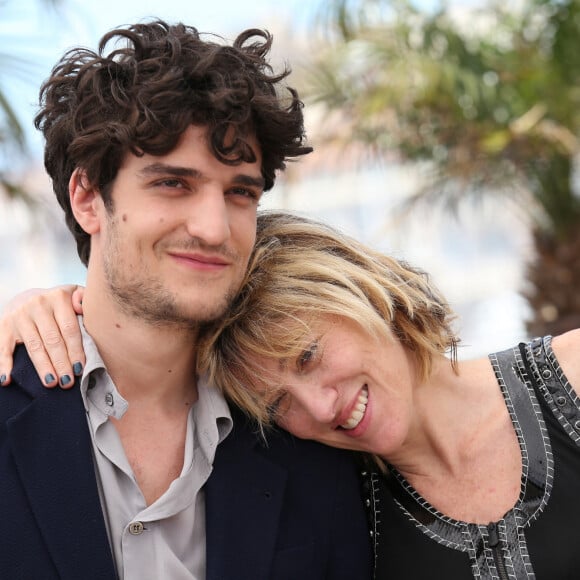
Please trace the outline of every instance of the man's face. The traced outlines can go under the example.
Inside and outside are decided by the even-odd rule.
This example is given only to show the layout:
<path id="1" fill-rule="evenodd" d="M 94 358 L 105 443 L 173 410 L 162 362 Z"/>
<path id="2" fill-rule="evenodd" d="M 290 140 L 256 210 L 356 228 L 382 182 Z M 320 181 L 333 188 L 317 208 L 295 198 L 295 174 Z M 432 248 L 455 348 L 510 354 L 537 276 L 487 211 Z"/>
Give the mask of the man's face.
<path id="1" fill-rule="evenodd" d="M 206 128 L 191 126 L 183 135 L 176 148 L 167 155 L 159 157 L 146 154 L 141 157 L 129 154 L 120 168 L 112 189 L 113 208 L 106 216 L 99 235 L 104 279 L 111 295 L 126 313 L 156 324 L 173 324 L 188 327 L 213 320 L 223 314 L 239 289 L 255 239 L 256 231 L 256 214 L 264 183 L 261 173 L 261 153 L 256 141 L 249 139 L 257 158 L 256 162 L 229 166 L 216 159 L 206 144 Z"/>

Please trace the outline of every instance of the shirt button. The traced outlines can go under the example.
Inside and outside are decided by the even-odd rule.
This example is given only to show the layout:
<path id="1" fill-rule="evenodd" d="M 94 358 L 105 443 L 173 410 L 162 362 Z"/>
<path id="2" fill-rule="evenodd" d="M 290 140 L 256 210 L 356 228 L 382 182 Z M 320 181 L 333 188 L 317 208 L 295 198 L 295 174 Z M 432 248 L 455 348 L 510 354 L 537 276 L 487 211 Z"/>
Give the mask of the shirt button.
<path id="1" fill-rule="evenodd" d="M 142 522 L 138 521 L 130 523 L 129 526 L 129 532 L 133 535 L 140 535 L 144 530 L 144 526 Z"/>
<path id="2" fill-rule="evenodd" d="M 107 393 L 105 396 L 105 403 L 109 406 L 113 406 L 114 404 L 114 398 L 112 393 Z"/>

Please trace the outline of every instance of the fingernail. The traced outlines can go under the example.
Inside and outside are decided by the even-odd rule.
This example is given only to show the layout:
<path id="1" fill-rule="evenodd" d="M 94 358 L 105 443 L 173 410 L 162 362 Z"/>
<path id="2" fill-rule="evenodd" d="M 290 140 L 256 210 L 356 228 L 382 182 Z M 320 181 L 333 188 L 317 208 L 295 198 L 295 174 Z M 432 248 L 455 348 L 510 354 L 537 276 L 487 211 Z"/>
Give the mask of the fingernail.
<path id="1" fill-rule="evenodd" d="M 71 377 L 68 375 L 64 375 L 60 378 L 60 382 L 61 386 L 65 386 L 69 384 L 71 381 Z"/>
<path id="2" fill-rule="evenodd" d="M 7 378 L 6 374 L 2 374 L 0 377 L 0 385 L 4 385 L 7 379 Z"/>
<path id="3" fill-rule="evenodd" d="M 47 384 L 52 383 L 55 379 L 55 378 L 51 373 L 47 373 L 44 378 L 45 383 Z"/>
<path id="4" fill-rule="evenodd" d="M 79 362 L 75 362 L 73 365 L 73 369 L 74 375 L 79 376 L 82 374 L 83 370 L 83 365 Z"/>

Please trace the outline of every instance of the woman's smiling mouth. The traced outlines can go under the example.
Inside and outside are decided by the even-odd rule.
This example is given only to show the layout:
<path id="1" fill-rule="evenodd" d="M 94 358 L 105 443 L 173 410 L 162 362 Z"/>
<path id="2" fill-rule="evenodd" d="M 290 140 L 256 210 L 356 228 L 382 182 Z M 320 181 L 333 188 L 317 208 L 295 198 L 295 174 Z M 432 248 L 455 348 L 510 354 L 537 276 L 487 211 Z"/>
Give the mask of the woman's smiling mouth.
<path id="1" fill-rule="evenodd" d="M 348 418 L 344 423 L 339 426 L 343 429 L 351 430 L 356 428 L 360 423 L 365 413 L 368 401 L 368 386 L 364 385 L 359 395 L 356 403 L 354 406 L 350 416 Z"/>

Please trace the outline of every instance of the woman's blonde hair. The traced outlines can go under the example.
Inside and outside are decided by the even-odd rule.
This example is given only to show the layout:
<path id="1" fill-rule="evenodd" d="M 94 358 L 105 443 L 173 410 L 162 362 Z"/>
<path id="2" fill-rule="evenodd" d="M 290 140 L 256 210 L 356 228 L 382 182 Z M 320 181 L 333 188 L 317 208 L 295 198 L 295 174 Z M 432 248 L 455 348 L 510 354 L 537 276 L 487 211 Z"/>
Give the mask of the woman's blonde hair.
<path id="1" fill-rule="evenodd" d="M 223 389 L 226 396 L 264 426 L 270 422 L 269 407 L 262 393 L 276 388 L 271 375 L 262 370 L 256 357 L 283 361 L 298 356 L 303 349 L 310 330 L 309 323 L 322 315 L 332 315 L 349 319 L 374 336 L 390 340 L 394 337 L 414 354 L 419 377 L 428 377 L 434 356 L 449 351 L 454 361 L 458 340 L 451 326 L 453 315 L 447 303 L 425 274 L 401 261 L 382 254 L 324 224 L 289 213 L 261 212 L 258 217 L 256 245 L 241 290 L 224 319 L 206 335 L 200 354 L 200 371 L 209 373 L 210 382 Z"/>

